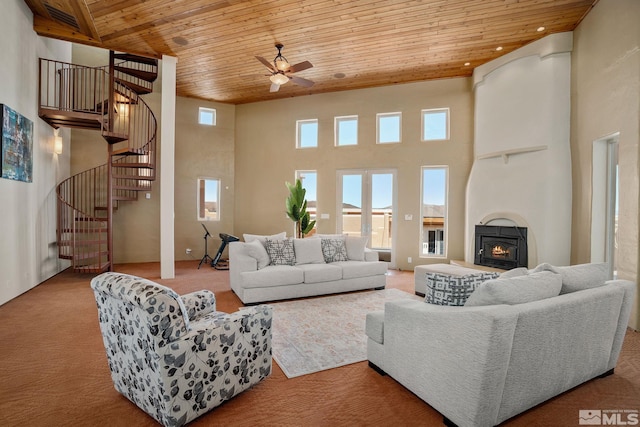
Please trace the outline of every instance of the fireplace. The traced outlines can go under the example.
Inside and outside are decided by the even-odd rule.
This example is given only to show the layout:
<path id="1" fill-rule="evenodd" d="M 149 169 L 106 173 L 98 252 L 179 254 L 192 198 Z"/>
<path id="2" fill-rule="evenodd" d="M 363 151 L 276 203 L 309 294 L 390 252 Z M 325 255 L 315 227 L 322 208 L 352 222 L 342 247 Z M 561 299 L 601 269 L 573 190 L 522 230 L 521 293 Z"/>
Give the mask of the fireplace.
<path id="1" fill-rule="evenodd" d="M 527 227 L 475 225 L 475 251 L 474 264 L 499 268 L 507 270 L 519 267 L 528 267 L 527 236 Z"/>

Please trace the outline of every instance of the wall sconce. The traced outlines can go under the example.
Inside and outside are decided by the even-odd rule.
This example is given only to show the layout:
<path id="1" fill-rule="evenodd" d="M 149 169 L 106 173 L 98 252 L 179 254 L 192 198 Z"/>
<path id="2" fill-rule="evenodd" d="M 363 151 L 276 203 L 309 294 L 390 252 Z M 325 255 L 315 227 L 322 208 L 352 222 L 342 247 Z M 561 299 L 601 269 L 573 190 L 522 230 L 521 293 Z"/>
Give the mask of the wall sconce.
<path id="1" fill-rule="evenodd" d="M 55 129 L 54 132 L 54 151 L 57 155 L 62 154 L 63 148 L 63 141 L 62 136 L 59 135 L 59 129 Z"/>

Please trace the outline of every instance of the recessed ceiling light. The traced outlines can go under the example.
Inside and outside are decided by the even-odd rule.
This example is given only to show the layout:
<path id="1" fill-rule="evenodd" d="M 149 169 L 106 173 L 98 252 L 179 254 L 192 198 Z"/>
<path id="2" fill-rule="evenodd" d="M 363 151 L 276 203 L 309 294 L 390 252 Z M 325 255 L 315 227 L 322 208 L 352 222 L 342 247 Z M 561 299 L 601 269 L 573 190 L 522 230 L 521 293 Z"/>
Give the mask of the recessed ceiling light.
<path id="1" fill-rule="evenodd" d="M 465 64 L 464 62 L 464 66 L 469 66 L 470 64 L 470 62 L 466 62 Z"/>
<path id="2" fill-rule="evenodd" d="M 185 38 L 180 36 L 177 36 L 172 38 L 173 42 L 180 46 L 186 46 L 189 42 Z"/>
<path id="3" fill-rule="evenodd" d="M 496 49 L 496 51 L 500 51 L 504 49 L 503 48 L 502 46 L 498 46 Z"/>
<path id="4" fill-rule="evenodd" d="M 545 27 L 543 26 L 541 26 L 537 28 L 537 32 L 541 32 L 545 30 Z"/>

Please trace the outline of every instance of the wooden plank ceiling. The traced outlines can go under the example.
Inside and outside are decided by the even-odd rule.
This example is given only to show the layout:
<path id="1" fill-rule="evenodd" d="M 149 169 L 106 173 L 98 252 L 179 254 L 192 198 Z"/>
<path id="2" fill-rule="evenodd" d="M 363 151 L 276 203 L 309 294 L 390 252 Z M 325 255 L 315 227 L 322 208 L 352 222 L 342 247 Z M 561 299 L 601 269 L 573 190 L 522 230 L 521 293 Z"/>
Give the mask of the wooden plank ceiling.
<path id="1" fill-rule="evenodd" d="M 104 48 L 156 57 L 171 55 L 177 57 L 177 95 L 237 104 L 288 97 L 434 79 L 469 76 L 475 67 L 549 34 L 573 30 L 598 0 L 277 0 L 24 0 L 34 13 L 34 29 L 40 35 Z M 316 83 L 308 89 L 289 82 L 274 93 L 269 93 L 270 83 L 267 69 L 254 56 L 262 56 L 271 62 L 277 53 L 275 43 L 284 44 L 283 54 L 291 64 L 309 60 L 314 67 L 294 74 Z"/>

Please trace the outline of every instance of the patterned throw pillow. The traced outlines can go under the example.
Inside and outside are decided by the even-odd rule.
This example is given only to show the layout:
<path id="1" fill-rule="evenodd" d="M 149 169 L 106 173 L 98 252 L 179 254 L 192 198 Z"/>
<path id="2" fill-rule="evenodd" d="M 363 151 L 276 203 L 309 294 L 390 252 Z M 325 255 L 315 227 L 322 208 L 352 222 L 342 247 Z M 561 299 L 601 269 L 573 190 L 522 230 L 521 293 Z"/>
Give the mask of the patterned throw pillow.
<path id="1" fill-rule="evenodd" d="M 295 265 L 296 262 L 293 242 L 291 239 L 273 240 L 266 238 L 265 241 L 265 247 L 271 261 L 270 265 Z"/>
<path id="2" fill-rule="evenodd" d="M 321 238 L 321 245 L 324 258 L 326 263 L 336 262 L 341 261 L 347 261 L 348 259 L 345 242 L 345 238 Z"/>
<path id="3" fill-rule="evenodd" d="M 473 291 L 483 282 L 498 277 L 499 273 L 481 273 L 462 276 L 455 276 L 439 273 L 426 273 L 427 286 L 425 302 L 438 305 L 459 306 L 463 306 Z"/>

